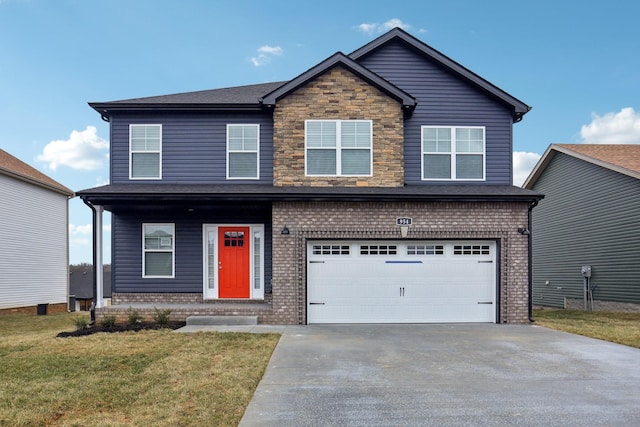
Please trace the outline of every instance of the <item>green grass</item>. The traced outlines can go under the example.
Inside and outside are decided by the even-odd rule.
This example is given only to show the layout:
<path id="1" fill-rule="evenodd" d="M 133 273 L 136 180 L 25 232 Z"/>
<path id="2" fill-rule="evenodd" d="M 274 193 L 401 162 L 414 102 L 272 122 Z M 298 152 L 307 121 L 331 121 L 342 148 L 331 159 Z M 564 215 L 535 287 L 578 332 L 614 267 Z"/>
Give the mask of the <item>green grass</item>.
<path id="1" fill-rule="evenodd" d="M 73 313 L 47 316 L 19 315 L 0 315 L 0 426 L 232 426 L 238 424 L 262 376 L 279 337 L 275 334 L 207 333 L 181 334 L 169 330 L 95 334 L 78 338 L 56 338 L 56 333 L 74 329 L 73 319 L 86 314 Z"/>
<path id="2" fill-rule="evenodd" d="M 577 310 L 549 309 L 534 310 L 534 317 L 536 324 L 572 333 L 609 341 L 634 347 L 640 348 L 640 313 L 602 312 L 593 312 Z"/>

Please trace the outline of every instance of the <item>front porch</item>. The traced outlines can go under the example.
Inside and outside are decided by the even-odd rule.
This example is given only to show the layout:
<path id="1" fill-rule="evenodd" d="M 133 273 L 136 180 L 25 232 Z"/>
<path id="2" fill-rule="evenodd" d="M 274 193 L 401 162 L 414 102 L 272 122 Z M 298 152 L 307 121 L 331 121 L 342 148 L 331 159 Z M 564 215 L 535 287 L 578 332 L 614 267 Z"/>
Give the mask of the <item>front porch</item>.
<path id="1" fill-rule="evenodd" d="M 106 316 L 115 316 L 116 323 L 126 323 L 130 315 L 134 313 L 142 317 L 143 321 L 152 321 L 157 312 L 165 310 L 170 310 L 169 320 L 173 322 L 186 322 L 188 316 L 228 316 L 231 324 L 234 317 L 256 316 L 259 323 L 268 323 L 273 311 L 272 305 L 267 302 L 261 301 L 259 302 L 188 303 L 146 302 L 125 302 L 96 308 L 95 313 L 98 322 Z"/>

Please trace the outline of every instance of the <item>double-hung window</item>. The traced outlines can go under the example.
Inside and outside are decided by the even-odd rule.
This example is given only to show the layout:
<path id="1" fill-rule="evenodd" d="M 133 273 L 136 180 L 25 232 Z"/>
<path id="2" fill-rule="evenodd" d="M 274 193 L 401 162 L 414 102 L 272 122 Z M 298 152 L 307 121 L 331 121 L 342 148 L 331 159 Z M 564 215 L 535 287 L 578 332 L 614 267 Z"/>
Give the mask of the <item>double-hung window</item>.
<path id="1" fill-rule="evenodd" d="M 259 179 L 259 125 L 255 124 L 227 124 L 227 179 Z"/>
<path id="2" fill-rule="evenodd" d="M 149 223 L 143 225 L 143 258 L 142 263 L 143 267 L 143 277 L 161 277 L 170 278 L 174 277 L 175 228 L 174 224 L 161 224 Z"/>
<path id="3" fill-rule="evenodd" d="M 422 180 L 485 180 L 485 127 L 454 127 L 422 126 Z"/>
<path id="4" fill-rule="evenodd" d="M 372 120 L 306 120 L 305 125 L 305 164 L 307 176 L 370 176 L 372 172 Z"/>
<path id="5" fill-rule="evenodd" d="M 130 179 L 161 179 L 161 169 L 162 125 L 158 124 L 149 125 L 131 124 L 129 127 L 130 151 Z"/>

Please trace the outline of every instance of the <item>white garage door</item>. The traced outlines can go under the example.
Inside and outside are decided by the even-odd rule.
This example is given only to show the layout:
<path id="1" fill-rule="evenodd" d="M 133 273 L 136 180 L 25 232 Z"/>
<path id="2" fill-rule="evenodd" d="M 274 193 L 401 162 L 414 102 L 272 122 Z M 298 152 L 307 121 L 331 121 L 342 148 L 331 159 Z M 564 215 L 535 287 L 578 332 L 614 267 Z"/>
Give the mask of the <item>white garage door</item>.
<path id="1" fill-rule="evenodd" d="M 309 241 L 307 249 L 307 323 L 437 323 L 460 322 L 496 322 L 496 244 L 492 241 L 451 241 L 445 242 L 423 241 Z"/>

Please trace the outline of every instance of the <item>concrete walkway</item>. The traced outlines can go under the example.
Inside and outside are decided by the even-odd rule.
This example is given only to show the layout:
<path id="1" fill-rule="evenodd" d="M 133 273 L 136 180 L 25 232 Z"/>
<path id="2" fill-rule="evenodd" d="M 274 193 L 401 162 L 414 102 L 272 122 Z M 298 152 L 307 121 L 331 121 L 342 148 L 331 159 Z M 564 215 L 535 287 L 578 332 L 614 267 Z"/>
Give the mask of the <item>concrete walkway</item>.
<path id="1" fill-rule="evenodd" d="M 266 426 L 582 426 L 623 426 L 640 425 L 640 350 L 597 340 L 529 325 L 318 325 L 286 327 L 260 384 L 240 423 L 241 427 Z"/>

